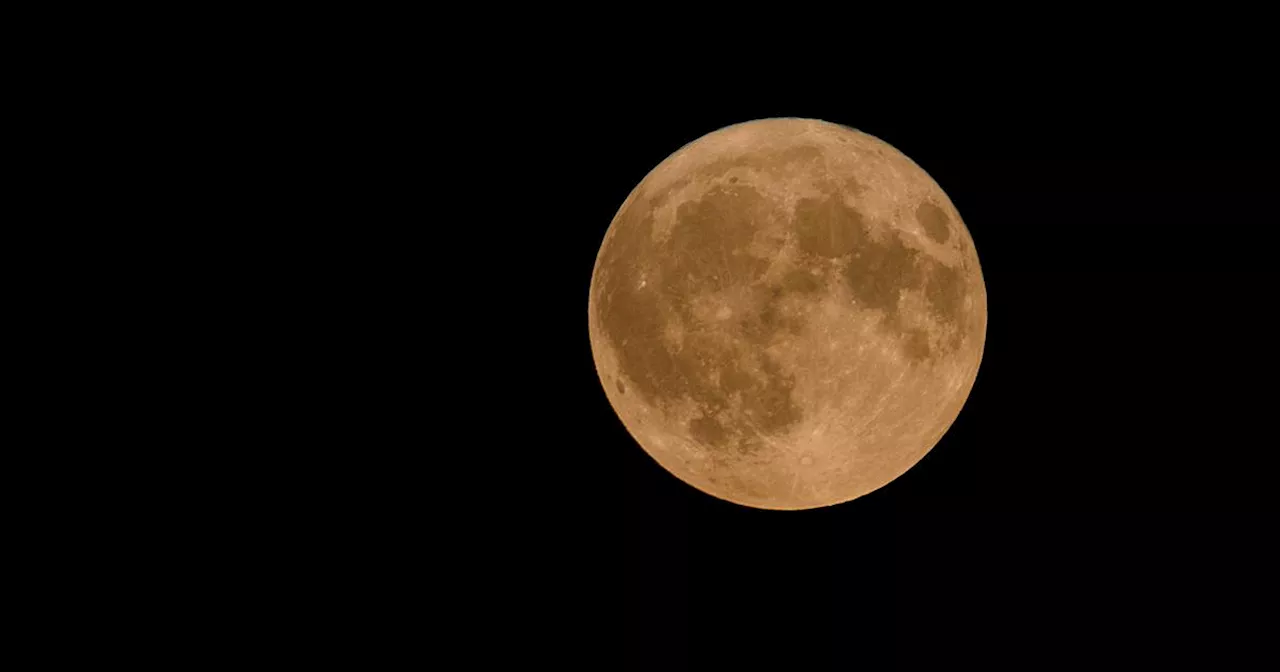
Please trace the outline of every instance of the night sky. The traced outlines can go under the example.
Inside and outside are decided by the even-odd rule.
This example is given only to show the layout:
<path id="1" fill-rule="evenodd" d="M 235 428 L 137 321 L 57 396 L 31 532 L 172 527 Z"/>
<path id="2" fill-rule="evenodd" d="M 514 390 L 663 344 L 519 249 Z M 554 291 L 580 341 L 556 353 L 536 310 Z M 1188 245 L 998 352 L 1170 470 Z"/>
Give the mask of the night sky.
<path id="1" fill-rule="evenodd" d="M 624 670 L 1018 670 L 1275 669 L 1277 582 L 1277 259 L 1280 254 L 1280 110 L 1274 102 L 1273 55 L 1211 46 L 1198 7 L 1192 31 L 1155 24 L 1174 11 L 1145 12 L 1142 30 L 1115 29 L 1128 59 L 1104 55 L 1093 36 L 1073 32 L 1033 60 L 1048 20 L 985 22 L 1025 43 L 997 44 L 951 24 L 959 45 L 933 45 L 918 23 L 852 25 L 797 6 L 718 7 L 714 30 L 696 30 L 685 15 L 642 6 L 562 9 L 479 6 L 476 22 L 432 9 L 428 17 L 293 10 L 274 24 L 254 14 L 114 25 L 69 14 L 17 70 L 16 126 L 18 184 L 34 180 L 34 227 L 14 208 L 14 232 L 40 231 L 48 250 L 16 237 L 11 256 L 35 269 L 14 274 L 19 346 L 48 339 L 47 351 L 15 349 L 20 396 L 41 413 L 14 412 L 15 484 L 12 549 L 17 622 L 41 656 L 174 660 L 318 661 L 337 669 Z M 614 214 L 643 176 L 681 146 L 729 124 L 770 117 L 811 117 L 849 126 L 887 141 L 925 169 L 955 205 L 976 244 L 989 302 L 984 356 L 971 395 L 948 434 L 907 474 L 856 501 L 811 511 L 763 511 L 712 498 L 666 472 L 632 439 L 607 401 L 589 349 L 587 301 L 595 255 Z M 1249 39 L 1233 26 L 1217 34 L 1231 45 L 1273 51 L 1274 38 Z M 1170 46 L 1143 49 L 1129 33 L 1168 35 Z M 631 38 L 621 28 L 645 16 L 663 24 Z M 736 14 L 765 18 L 758 28 L 729 26 Z M 50 464 L 44 473 L 25 468 L 28 452 Z M 718 37 L 729 43 L 714 54 L 693 53 Z M 803 31 L 771 25 L 791 13 Z"/>

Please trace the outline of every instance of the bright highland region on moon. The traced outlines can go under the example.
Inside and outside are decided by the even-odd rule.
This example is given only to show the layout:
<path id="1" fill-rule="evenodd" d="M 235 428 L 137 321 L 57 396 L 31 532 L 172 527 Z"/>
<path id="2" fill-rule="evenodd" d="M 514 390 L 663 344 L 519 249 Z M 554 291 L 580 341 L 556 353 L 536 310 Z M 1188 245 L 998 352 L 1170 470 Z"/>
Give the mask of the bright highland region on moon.
<path id="1" fill-rule="evenodd" d="M 938 441 L 958 415 L 976 378 L 986 334 L 986 293 L 972 239 L 951 201 L 922 169 L 887 143 L 850 128 L 811 119 L 767 119 L 725 127 L 684 146 L 649 173 L 618 210 L 598 252 L 589 295 L 589 331 L 595 363 L 607 396 L 628 431 L 659 464 L 686 483 L 721 499 L 765 509 L 806 509 L 848 501 L 888 484 L 918 462 Z"/>

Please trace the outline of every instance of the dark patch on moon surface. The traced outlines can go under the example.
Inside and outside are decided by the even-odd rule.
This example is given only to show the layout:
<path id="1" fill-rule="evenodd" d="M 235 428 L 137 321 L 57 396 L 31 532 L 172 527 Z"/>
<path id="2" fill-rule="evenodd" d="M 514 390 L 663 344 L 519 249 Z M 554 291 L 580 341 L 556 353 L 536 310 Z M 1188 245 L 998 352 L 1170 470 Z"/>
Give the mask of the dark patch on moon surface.
<path id="1" fill-rule="evenodd" d="M 724 426 L 713 416 L 704 415 L 691 420 L 688 427 L 691 437 L 705 445 L 720 446 L 724 444 L 728 438 L 728 434 Z"/>
<path id="2" fill-rule="evenodd" d="M 842 257 L 866 245 L 866 230 L 861 213 L 845 205 L 838 196 L 830 196 L 824 199 L 801 199 L 795 207 L 793 225 L 800 249 L 806 253 L 828 258 Z"/>
<path id="3" fill-rule="evenodd" d="M 928 303 L 938 320 L 948 325 L 956 325 L 963 315 L 966 290 L 965 276 L 960 270 L 935 262 L 930 269 L 925 294 Z"/>
<path id="4" fill-rule="evenodd" d="M 927 331 L 919 329 L 908 329 L 903 332 L 903 350 L 908 358 L 917 361 L 927 360 L 931 354 Z"/>
<path id="5" fill-rule="evenodd" d="M 866 218 L 857 210 L 847 205 L 840 195 L 832 194 L 823 199 L 801 199 L 795 207 L 793 225 L 801 251 L 814 257 L 843 259 L 843 279 L 858 306 L 882 312 L 885 326 L 896 333 L 905 355 L 913 361 L 922 362 L 932 359 L 935 354 L 929 344 L 928 331 L 907 327 L 899 309 L 902 291 L 921 288 L 933 315 L 953 336 L 946 341 L 948 352 L 957 348 L 963 335 L 959 325 L 963 312 L 966 287 L 964 274 L 905 244 L 901 237 L 888 230 L 879 241 L 873 238 Z"/>
<path id="6" fill-rule="evenodd" d="M 735 186 L 715 187 L 699 200 L 682 203 L 676 210 L 677 223 L 664 250 L 660 253 L 667 264 L 663 271 L 664 282 L 669 277 L 670 287 L 684 297 L 707 291 L 715 291 L 755 280 L 768 268 L 768 261 L 744 253 L 760 224 L 775 216 L 770 201 L 749 186 Z"/>
<path id="7" fill-rule="evenodd" d="M 946 243 L 950 236 L 950 220 L 944 211 L 934 203 L 925 200 L 916 209 L 916 217 L 928 236 L 937 243 Z"/>

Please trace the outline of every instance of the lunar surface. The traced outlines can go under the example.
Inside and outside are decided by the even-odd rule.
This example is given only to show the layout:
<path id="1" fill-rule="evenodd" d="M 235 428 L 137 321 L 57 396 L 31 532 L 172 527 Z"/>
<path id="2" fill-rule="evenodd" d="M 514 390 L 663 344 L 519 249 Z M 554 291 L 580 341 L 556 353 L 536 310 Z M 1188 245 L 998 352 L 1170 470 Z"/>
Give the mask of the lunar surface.
<path id="1" fill-rule="evenodd" d="M 936 444 L 957 417 L 973 385 L 981 361 L 986 330 L 986 293 L 973 241 L 951 201 L 925 171 L 886 142 L 850 128 L 816 120 L 786 118 L 753 121 L 723 128 L 686 145 L 651 171 L 626 199 L 607 231 L 596 259 L 588 299 L 589 334 L 597 371 L 611 405 L 638 444 L 671 474 L 707 494 L 750 507 L 793 510 L 844 503 L 884 486 L 911 468 Z"/>

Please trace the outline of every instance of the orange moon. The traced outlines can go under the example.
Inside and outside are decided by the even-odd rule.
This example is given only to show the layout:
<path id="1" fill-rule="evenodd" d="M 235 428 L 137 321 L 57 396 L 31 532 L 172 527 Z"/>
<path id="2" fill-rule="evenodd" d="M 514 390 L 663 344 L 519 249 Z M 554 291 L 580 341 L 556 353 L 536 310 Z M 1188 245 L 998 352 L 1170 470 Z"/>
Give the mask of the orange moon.
<path id="1" fill-rule="evenodd" d="M 685 483 L 723 500 L 761 509 L 798 510 L 849 502 L 889 483 L 921 460 L 955 421 L 972 388 L 982 357 L 986 331 L 987 296 L 973 241 L 951 200 L 924 170 L 889 144 L 851 128 L 818 120 L 779 118 L 745 122 L 714 131 L 681 148 L 653 169 L 630 194 L 614 217 L 598 252 L 589 291 L 588 326 L 595 365 L 606 395 L 628 432 L 655 461 Z"/>

